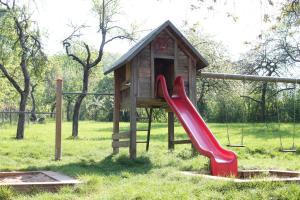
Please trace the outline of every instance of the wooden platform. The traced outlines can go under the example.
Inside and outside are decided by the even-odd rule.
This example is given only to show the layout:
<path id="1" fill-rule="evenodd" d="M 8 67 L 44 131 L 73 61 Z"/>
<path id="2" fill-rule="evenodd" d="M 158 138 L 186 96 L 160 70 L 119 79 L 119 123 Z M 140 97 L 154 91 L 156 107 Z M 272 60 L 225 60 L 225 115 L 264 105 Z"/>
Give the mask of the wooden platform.
<path id="1" fill-rule="evenodd" d="M 275 170 L 241 170 L 238 172 L 238 176 L 237 178 L 227 177 L 221 177 L 209 175 L 209 173 L 207 172 L 184 171 L 182 172 L 184 175 L 193 176 L 197 176 L 205 178 L 214 180 L 227 181 L 231 181 L 239 183 L 260 182 L 285 182 L 296 183 L 300 183 L 300 172 L 293 171 Z"/>
<path id="2" fill-rule="evenodd" d="M 47 171 L 28 171 L 26 172 L 0 172 L 0 186 L 9 186 L 14 188 L 15 190 L 23 192 L 27 192 L 33 189 L 37 189 L 45 191 L 49 191 L 53 192 L 57 191 L 60 187 L 67 186 L 73 186 L 81 182 L 71 177 L 70 177 L 57 172 Z"/>

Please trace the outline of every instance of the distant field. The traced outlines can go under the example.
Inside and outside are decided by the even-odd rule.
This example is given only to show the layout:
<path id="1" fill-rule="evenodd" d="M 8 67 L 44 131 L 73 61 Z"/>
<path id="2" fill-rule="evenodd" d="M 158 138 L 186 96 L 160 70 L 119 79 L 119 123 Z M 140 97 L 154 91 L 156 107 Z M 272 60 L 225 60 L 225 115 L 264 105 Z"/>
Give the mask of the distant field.
<path id="1" fill-rule="evenodd" d="M 0 127 L 0 171 L 15 170 L 50 170 L 62 172 L 79 179 L 85 183 L 75 188 L 65 188 L 54 194 L 36 191 L 26 194 L 20 194 L 6 188 L 0 188 L 0 199 L 8 198 L 15 199 L 126 199 L 264 199 L 300 199 L 300 185 L 277 183 L 254 183 L 241 185 L 230 182 L 217 182 L 198 177 L 187 177 L 181 174 L 180 170 L 195 170 L 208 169 L 208 160 L 204 157 L 199 155 L 192 158 L 190 144 L 176 145 L 173 152 L 167 151 L 167 124 L 154 122 L 152 132 L 149 152 L 145 152 L 145 144 L 138 144 L 138 158 L 133 161 L 128 158 L 128 149 L 122 149 L 120 154 L 112 157 L 111 141 L 112 123 L 86 121 L 80 122 L 79 139 L 75 140 L 68 138 L 71 134 L 71 123 L 63 122 L 63 156 L 62 161 L 54 162 L 54 123 L 50 122 L 45 124 L 31 124 L 26 127 L 25 138 L 22 142 L 14 139 L 16 127 L 7 125 Z M 279 153 L 279 136 L 276 124 L 269 124 L 267 128 L 264 124 L 244 124 L 244 131 L 246 148 L 230 148 L 238 154 L 239 169 L 271 169 L 300 170 L 300 151 L 293 153 Z M 227 142 L 225 124 L 208 124 L 221 144 L 225 146 Z M 286 147 L 292 144 L 292 124 L 282 124 L 281 129 L 284 143 Z M 233 143 L 237 143 L 242 124 L 230 124 L 230 131 Z M 175 129 L 176 138 L 181 139 L 188 138 L 178 123 Z M 296 144 L 300 147 L 300 126 L 297 126 Z M 128 124 L 122 123 L 120 128 L 126 130 Z M 139 139 L 145 139 L 145 134 L 139 134 Z M 146 128 L 146 124 L 142 123 L 138 126 Z"/>

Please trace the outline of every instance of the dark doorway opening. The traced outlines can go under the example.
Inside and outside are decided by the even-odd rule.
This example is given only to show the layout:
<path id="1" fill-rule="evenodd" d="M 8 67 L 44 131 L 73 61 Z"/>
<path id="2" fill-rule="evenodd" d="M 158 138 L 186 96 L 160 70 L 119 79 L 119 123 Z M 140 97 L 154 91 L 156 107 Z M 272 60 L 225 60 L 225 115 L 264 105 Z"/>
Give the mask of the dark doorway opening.
<path id="1" fill-rule="evenodd" d="M 170 95 L 172 94 L 174 81 L 175 77 L 174 70 L 174 59 L 165 59 L 157 58 L 154 60 L 155 74 L 155 80 L 158 75 L 162 75 L 165 77 L 167 86 L 168 87 L 168 91 Z"/>

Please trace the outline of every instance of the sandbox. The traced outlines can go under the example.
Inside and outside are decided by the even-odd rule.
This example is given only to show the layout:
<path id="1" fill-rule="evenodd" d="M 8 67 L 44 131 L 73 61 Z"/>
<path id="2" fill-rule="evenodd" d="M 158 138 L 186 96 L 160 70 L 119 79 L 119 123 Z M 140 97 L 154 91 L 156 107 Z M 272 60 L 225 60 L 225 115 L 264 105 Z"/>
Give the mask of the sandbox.
<path id="1" fill-rule="evenodd" d="M 205 178 L 214 180 L 231 181 L 239 183 L 258 182 L 285 182 L 296 183 L 300 183 L 300 172 L 293 171 L 275 170 L 240 170 L 238 173 L 238 177 L 234 178 L 230 177 L 221 177 L 209 175 L 209 173 L 207 172 L 184 171 L 182 173 L 186 175 L 193 176 L 199 176 Z"/>
<path id="2" fill-rule="evenodd" d="M 45 191 L 49 191 L 53 192 L 58 190 L 60 187 L 65 186 L 73 186 L 81 182 L 75 179 L 57 172 L 47 171 L 29 171 L 27 172 L 0 172 L 0 186 L 9 186 L 14 188 L 15 190 L 25 192 L 32 191 L 30 190 L 36 189 Z"/>

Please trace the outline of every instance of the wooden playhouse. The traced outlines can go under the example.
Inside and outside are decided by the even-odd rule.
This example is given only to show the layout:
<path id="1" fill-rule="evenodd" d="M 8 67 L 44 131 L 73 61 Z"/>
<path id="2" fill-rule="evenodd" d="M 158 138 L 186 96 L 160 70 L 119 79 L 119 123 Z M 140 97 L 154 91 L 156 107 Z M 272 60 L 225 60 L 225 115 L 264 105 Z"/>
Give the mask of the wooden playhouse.
<path id="1" fill-rule="evenodd" d="M 120 58 L 110 67 L 105 69 L 105 74 L 114 72 L 115 95 L 113 129 L 112 142 L 113 152 L 118 153 L 120 147 L 129 147 L 130 158 L 136 158 L 137 143 L 147 143 L 147 150 L 149 146 L 152 113 L 152 109 L 157 108 L 164 108 L 168 113 L 168 145 L 170 149 L 174 148 L 174 144 L 190 143 L 189 140 L 174 141 L 174 115 L 164 100 L 155 96 L 155 85 L 156 77 L 160 74 L 165 76 L 169 92 L 171 93 L 175 77 L 179 76 L 183 77 L 187 94 L 192 102 L 196 104 L 196 71 L 205 67 L 209 64 L 170 21 L 167 21 L 155 29 L 142 39 Z M 137 120 L 139 120 L 137 113 L 137 108 L 146 108 L 148 119 L 148 130 L 137 130 Z M 130 114 L 130 130 L 123 132 L 119 132 L 120 112 L 123 110 L 129 110 Z M 147 141 L 137 141 L 137 131 L 147 131 Z"/>

